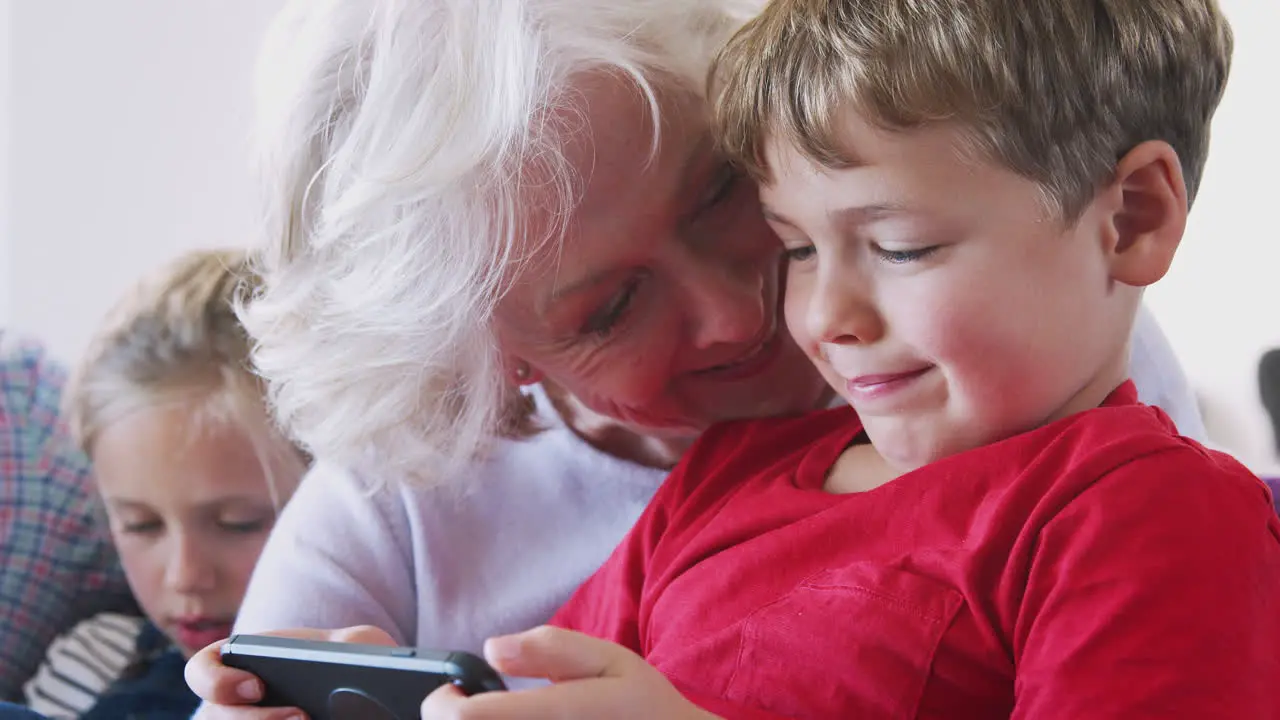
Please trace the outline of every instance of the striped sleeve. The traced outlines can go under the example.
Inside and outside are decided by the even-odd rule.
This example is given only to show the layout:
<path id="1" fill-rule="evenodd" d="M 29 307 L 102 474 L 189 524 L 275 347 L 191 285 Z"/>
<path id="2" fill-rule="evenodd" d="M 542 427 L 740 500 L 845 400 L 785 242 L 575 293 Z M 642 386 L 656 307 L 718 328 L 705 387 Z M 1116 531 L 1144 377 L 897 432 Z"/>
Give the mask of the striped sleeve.
<path id="1" fill-rule="evenodd" d="M 143 626 L 142 619 L 114 614 L 102 614 L 81 623 L 51 644 L 45 661 L 24 688 L 26 704 L 32 709 L 52 719 L 77 717 L 91 709 L 101 694 L 118 679 L 134 658 L 137 638 Z"/>

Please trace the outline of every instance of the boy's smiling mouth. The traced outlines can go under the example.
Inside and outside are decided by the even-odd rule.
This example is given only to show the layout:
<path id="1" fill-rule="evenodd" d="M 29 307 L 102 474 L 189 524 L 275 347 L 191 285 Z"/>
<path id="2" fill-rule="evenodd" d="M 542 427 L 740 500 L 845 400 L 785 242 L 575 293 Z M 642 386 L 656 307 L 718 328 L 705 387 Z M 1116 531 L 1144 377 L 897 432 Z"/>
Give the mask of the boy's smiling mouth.
<path id="1" fill-rule="evenodd" d="M 846 379 L 846 392 L 852 402 L 875 400 L 889 396 L 909 387 L 937 366 L 925 365 L 914 369 L 884 373 L 862 374 Z"/>

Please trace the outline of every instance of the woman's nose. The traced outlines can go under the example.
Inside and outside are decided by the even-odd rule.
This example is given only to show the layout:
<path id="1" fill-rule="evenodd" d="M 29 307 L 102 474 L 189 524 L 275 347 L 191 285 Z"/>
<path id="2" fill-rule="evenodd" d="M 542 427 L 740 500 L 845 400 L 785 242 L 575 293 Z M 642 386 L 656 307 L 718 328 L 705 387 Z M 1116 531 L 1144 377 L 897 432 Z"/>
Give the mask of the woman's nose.
<path id="1" fill-rule="evenodd" d="M 694 344 L 701 350 L 719 345 L 740 345 L 757 340 L 774 319 L 771 315 L 777 311 L 776 288 L 772 286 L 768 277 L 760 268 L 728 265 L 710 262 L 702 264 L 688 281 L 685 295 L 690 303 L 689 316 L 692 320 Z"/>

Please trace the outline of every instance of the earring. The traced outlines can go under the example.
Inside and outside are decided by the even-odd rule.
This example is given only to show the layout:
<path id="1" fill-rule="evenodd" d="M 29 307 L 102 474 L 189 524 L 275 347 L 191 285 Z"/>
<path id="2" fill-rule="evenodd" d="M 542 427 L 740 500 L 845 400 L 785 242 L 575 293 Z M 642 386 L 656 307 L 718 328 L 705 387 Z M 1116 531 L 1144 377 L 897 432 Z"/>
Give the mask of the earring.
<path id="1" fill-rule="evenodd" d="M 517 384 L 524 384 L 528 382 L 531 376 L 532 372 L 528 364 L 522 361 L 515 368 L 513 373 Z"/>

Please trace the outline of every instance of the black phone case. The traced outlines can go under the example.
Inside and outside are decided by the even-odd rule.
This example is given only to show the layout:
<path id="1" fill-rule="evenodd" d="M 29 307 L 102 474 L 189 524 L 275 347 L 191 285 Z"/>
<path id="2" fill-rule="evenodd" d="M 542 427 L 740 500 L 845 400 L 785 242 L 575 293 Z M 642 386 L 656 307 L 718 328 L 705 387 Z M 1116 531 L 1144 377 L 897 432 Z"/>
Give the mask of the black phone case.
<path id="1" fill-rule="evenodd" d="M 264 636 L 236 635 L 223 646 L 220 659 L 224 665 L 251 672 L 261 679 L 267 691 L 259 706 L 300 708 L 314 720 L 418 720 L 421 704 L 428 694 L 443 684 L 453 684 L 469 695 L 506 689 L 499 675 L 482 659 L 470 653 L 296 640 Z M 394 663 L 401 667 L 383 667 Z"/>

